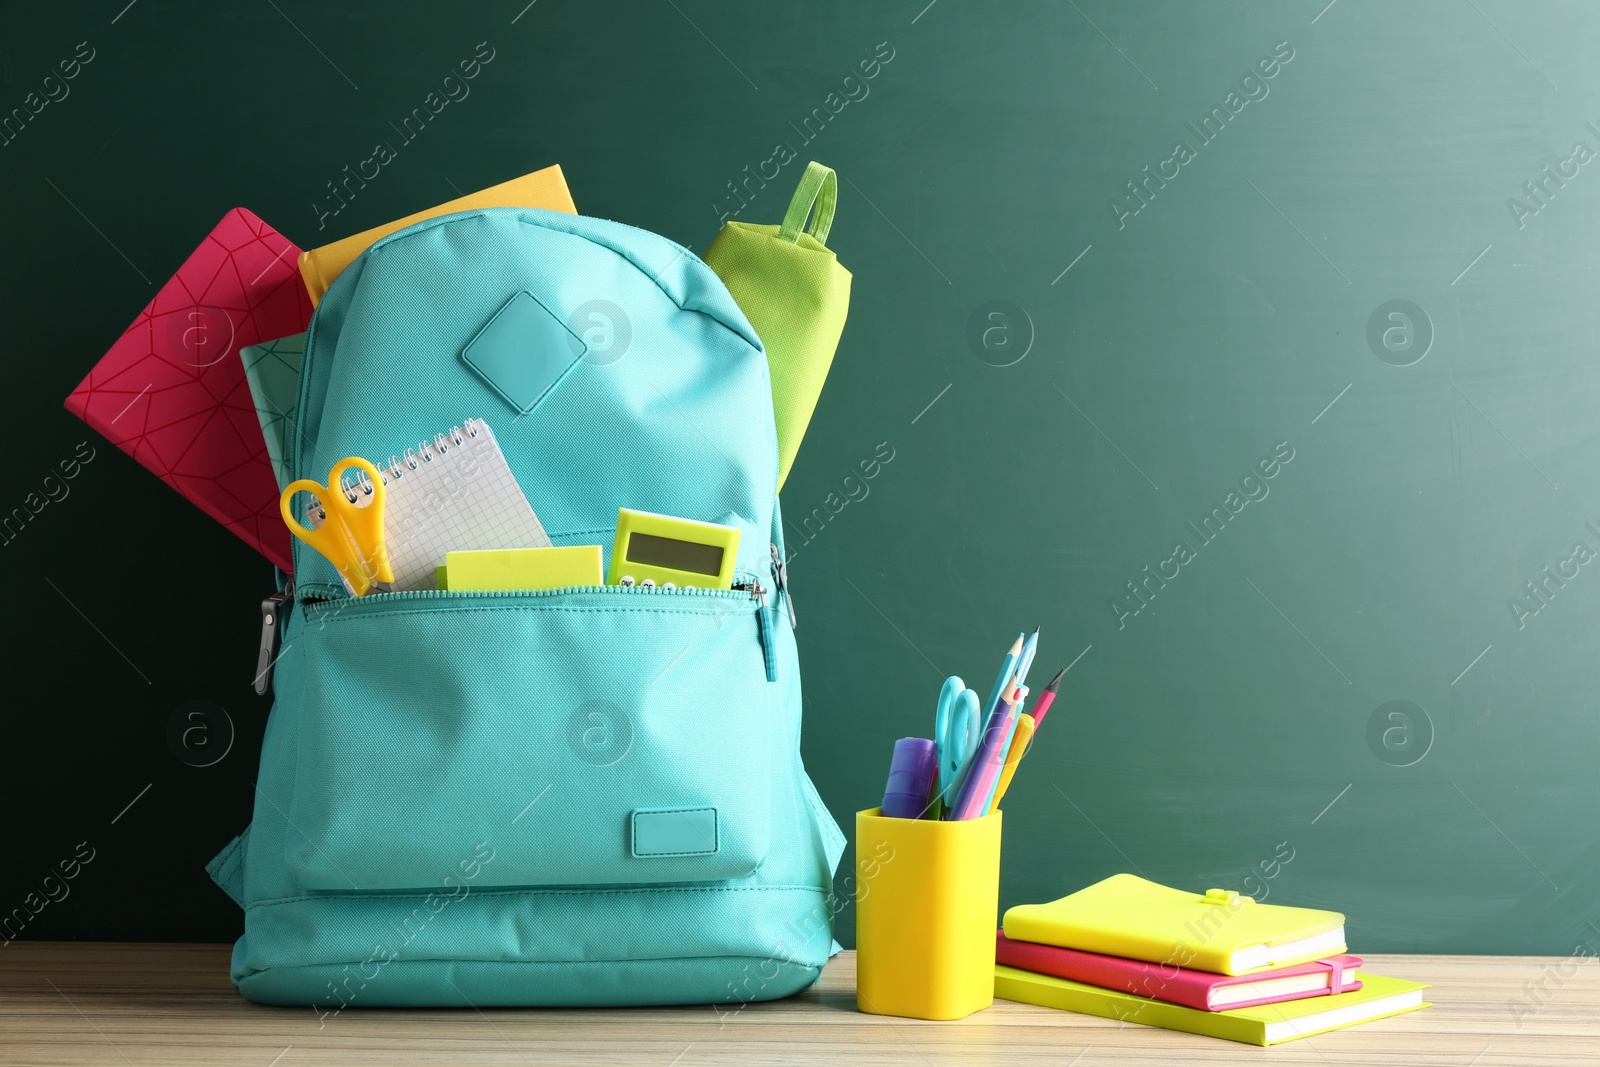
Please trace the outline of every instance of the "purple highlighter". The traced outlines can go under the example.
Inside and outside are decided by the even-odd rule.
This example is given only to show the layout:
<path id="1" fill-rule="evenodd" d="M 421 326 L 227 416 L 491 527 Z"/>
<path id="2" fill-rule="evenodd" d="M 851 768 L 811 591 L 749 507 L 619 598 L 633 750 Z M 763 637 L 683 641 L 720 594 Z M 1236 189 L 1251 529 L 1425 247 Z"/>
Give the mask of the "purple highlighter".
<path id="1" fill-rule="evenodd" d="M 882 804 L 882 814 L 887 817 L 913 819 L 924 817 L 929 809 L 937 765 L 936 747 L 933 741 L 923 738 L 908 737 L 897 740 L 894 747 L 891 767 Z"/>

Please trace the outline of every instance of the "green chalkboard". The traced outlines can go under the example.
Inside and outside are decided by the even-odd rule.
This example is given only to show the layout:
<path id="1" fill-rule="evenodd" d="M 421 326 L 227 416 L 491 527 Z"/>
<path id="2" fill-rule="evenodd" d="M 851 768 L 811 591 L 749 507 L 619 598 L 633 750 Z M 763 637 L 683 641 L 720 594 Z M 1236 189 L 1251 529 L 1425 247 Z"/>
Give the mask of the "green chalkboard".
<path id="1" fill-rule="evenodd" d="M 725 218 L 775 223 L 807 158 L 838 169 L 841 197 L 830 243 L 855 276 L 852 316 L 806 444 L 783 491 L 806 692 L 805 761 L 844 828 L 880 797 L 893 739 L 930 732 L 935 694 L 949 673 L 984 690 L 1017 631 L 1043 627 L 1035 686 L 1069 663 L 1060 698 L 1007 800 L 1001 905 L 1047 899 L 1114 872 L 1346 911 L 1354 951 L 1565 952 L 1600 937 L 1600 627 L 1600 373 L 1599 12 L 1579 2 L 1113 2 L 677 3 L 211 4 L 117 0 L 9 13 L 0 50 L 0 114 L 55 93 L 0 144 L 10 438 L 0 510 L 19 504 L 85 439 L 99 450 L 69 487 L 7 543 L 13 609 L 0 614 L 13 706 L 0 792 L 11 816 L 2 908 L 18 903 L 83 841 L 96 850 L 67 897 L 42 909 L 22 936 L 226 939 L 239 920 L 199 867 L 247 819 L 266 704 L 248 689 L 267 567 L 62 410 L 60 401 L 217 218 L 242 203 L 306 248 L 553 162 L 563 165 L 580 211 L 644 226 L 703 251 Z M 233 748 L 209 767 L 174 758 L 167 727 L 192 700 L 225 710 Z M 329 190 L 381 144 L 391 158 L 350 198 Z M 488 55 L 466 93 L 444 83 L 460 61 Z M 90 49 L 70 82 L 44 79 Z M 432 93 L 449 102 L 407 126 Z"/>

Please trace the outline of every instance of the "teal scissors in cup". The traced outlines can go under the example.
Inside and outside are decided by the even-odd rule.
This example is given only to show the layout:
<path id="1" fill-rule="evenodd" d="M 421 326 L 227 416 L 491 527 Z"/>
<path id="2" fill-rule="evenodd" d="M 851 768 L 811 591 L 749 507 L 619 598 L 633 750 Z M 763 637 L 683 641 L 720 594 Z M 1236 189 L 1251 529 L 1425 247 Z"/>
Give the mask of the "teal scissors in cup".
<path id="1" fill-rule="evenodd" d="M 943 807 L 954 800 L 978 750 L 982 732 L 982 716 L 980 699 L 975 691 L 967 688 L 961 678 L 951 675 L 944 684 L 937 703 L 934 737 L 938 768 L 938 780 L 930 818 L 941 818 Z"/>

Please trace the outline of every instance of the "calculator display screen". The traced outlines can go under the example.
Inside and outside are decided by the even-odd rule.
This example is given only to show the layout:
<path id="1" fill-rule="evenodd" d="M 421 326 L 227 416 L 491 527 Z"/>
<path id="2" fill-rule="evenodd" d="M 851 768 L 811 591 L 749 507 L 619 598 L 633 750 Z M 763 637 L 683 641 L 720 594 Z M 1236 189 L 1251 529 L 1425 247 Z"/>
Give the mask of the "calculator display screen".
<path id="1" fill-rule="evenodd" d="M 721 573 L 724 551 L 721 547 L 637 532 L 630 535 L 626 557 L 632 562 L 714 577 Z"/>

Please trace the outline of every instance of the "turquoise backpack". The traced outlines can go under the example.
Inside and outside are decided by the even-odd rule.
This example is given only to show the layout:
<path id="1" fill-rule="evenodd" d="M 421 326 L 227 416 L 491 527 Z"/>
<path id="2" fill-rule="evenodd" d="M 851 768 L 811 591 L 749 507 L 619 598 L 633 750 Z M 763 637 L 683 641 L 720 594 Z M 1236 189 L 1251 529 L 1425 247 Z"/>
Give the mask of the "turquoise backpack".
<path id="1" fill-rule="evenodd" d="M 252 824 L 208 868 L 246 912 L 231 977 L 249 1000 L 337 1011 L 346 1006 L 579 1006 L 746 1002 L 787 996 L 814 983 L 832 951 L 833 874 L 845 842 L 800 762 L 801 690 L 784 569 L 772 393 L 762 345 L 720 280 L 694 254 L 662 237 L 617 223 L 536 210 L 490 208 L 425 221 L 380 240 L 339 276 L 316 311 L 305 348 L 292 476 L 321 480 L 340 456 L 388 457 L 472 417 L 485 419 L 554 544 L 611 544 L 619 506 L 739 526 L 735 590 L 586 587 L 528 593 L 392 592 L 349 598 L 329 561 L 297 541 L 292 598 L 268 625 L 280 634 Z M 498 380 L 466 365 L 461 352 L 498 313 L 527 292 L 545 309 L 500 346 Z"/>

